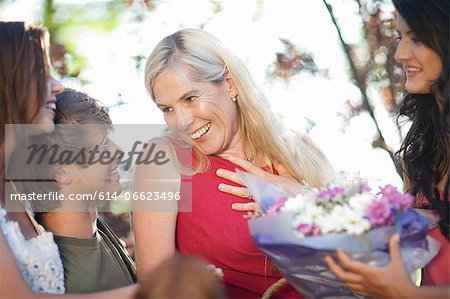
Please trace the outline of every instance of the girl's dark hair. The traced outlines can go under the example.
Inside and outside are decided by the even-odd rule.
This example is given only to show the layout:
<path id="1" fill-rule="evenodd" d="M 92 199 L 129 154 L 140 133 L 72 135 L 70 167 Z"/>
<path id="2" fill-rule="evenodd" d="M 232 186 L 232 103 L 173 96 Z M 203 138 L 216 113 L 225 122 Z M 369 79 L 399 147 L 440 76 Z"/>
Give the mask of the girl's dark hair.
<path id="1" fill-rule="evenodd" d="M 415 195 L 420 194 L 426 197 L 430 204 L 432 209 L 436 211 L 440 218 L 439 226 L 442 233 L 448 240 L 449 236 L 449 181 L 448 177 L 449 165 L 449 136 L 450 132 L 449 125 L 449 0 L 392 0 L 398 13 L 404 18 L 411 30 L 423 44 L 438 54 L 442 61 L 443 69 L 440 76 L 430 89 L 431 94 L 412 94 L 405 92 L 399 115 L 404 116 L 412 120 L 412 125 L 400 149 L 397 153 L 402 158 L 404 170 L 409 191 Z M 446 177 L 446 183 L 441 195 L 438 189 L 437 184 Z"/>
<path id="2" fill-rule="evenodd" d="M 45 104 L 47 93 L 47 85 L 49 72 L 48 57 L 48 33 L 45 28 L 32 25 L 28 25 L 22 22 L 0 22 L 0 76 L 1 118 L 8 124 L 27 124 L 32 122 L 38 115 L 41 108 Z"/>
<path id="3" fill-rule="evenodd" d="M 33 122 L 39 114 L 46 100 L 47 94 L 47 86 L 49 70 L 48 59 L 48 33 L 45 28 L 32 25 L 28 25 L 23 22 L 6 22 L 0 21 L 0 117 L 1 121 L 0 128 L 0 182 L 0 194 L 3 194 L 3 183 L 5 175 L 5 124 L 29 124 Z"/>

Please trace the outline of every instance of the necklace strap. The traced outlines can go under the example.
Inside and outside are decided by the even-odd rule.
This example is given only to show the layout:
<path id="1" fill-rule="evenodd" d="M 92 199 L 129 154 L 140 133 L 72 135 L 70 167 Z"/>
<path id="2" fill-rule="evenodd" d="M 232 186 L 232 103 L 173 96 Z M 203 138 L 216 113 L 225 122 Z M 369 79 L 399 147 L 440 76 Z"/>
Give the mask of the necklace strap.
<path id="1" fill-rule="evenodd" d="M 27 216 L 31 222 L 37 234 L 39 235 L 45 232 L 45 229 L 35 220 L 34 215 L 31 204 L 28 200 L 26 201 L 19 200 L 19 201 L 23 207 L 25 212 Z M 8 179 L 9 182 L 13 191 L 15 194 L 19 194 L 17 187 L 11 179 Z"/>

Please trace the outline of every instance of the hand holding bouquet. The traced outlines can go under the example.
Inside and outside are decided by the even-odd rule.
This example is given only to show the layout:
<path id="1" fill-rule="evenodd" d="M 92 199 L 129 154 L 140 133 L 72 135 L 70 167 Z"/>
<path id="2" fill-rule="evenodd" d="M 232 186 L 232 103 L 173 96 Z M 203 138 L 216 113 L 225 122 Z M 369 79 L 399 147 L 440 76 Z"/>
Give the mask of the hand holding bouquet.
<path id="1" fill-rule="evenodd" d="M 402 250 L 402 256 L 408 271 L 423 267 L 435 256 L 439 248 L 438 242 L 427 236 L 428 226 L 427 220 L 412 209 L 413 196 L 406 194 L 402 194 L 393 186 L 387 185 L 377 190 L 371 190 L 366 183 L 356 183 L 320 189 L 305 187 L 302 193 L 294 197 L 286 197 L 282 191 L 251 174 L 239 172 L 240 176 L 262 207 L 263 215 L 248 222 L 252 236 L 258 248 L 270 256 L 277 267 L 295 289 L 309 298 L 339 298 L 359 297 L 345 287 L 328 268 L 323 259 L 327 255 L 333 256 L 336 249 L 344 249 L 351 258 L 372 265 L 383 266 L 389 262 L 388 241 L 391 235 L 397 231 L 400 235 L 400 242 Z"/>

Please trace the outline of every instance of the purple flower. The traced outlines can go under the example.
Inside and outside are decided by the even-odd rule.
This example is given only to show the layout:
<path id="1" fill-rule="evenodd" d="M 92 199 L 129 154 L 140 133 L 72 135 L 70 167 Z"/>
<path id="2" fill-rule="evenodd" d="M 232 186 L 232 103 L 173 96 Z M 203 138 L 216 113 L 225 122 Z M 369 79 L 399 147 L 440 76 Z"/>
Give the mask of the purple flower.
<path id="1" fill-rule="evenodd" d="M 297 231 L 304 235 L 309 236 L 311 235 L 316 236 L 321 234 L 320 228 L 319 227 L 315 225 L 305 224 L 301 224 L 297 227 Z"/>
<path id="2" fill-rule="evenodd" d="M 383 198 L 379 200 L 375 200 L 368 206 L 366 211 L 366 215 L 370 222 L 373 228 L 392 225 L 394 219 L 392 213 L 391 204 L 388 199 Z"/>
<path id="3" fill-rule="evenodd" d="M 318 195 L 316 196 L 320 199 L 331 199 L 339 195 L 344 193 L 345 189 L 341 187 L 334 187 L 332 188 L 331 188 L 319 191 Z"/>
<path id="4" fill-rule="evenodd" d="M 414 200 L 414 196 L 408 193 L 404 193 L 406 194 L 403 194 L 402 198 L 399 204 L 399 207 L 402 212 L 406 212 L 408 210 L 412 208 Z"/>
<path id="5" fill-rule="evenodd" d="M 359 193 L 366 193 L 371 191 L 371 189 L 367 183 L 365 182 L 364 182 L 360 184 L 359 189 Z"/>
<path id="6" fill-rule="evenodd" d="M 275 204 L 267 209 L 267 214 L 273 214 L 279 212 L 284 205 L 287 200 L 287 198 L 283 196 L 280 196 L 275 199 Z"/>
<path id="7" fill-rule="evenodd" d="M 387 199 L 395 210 L 399 210 L 403 212 L 405 212 L 411 208 L 412 206 L 413 201 L 414 197 L 409 194 L 403 194 L 397 190 L 394 186 L 393 186 L 389 184 L 385 186 L 380 188 L 381 189 L 380 194 L 381 194 L 383 199 Z"/>
<path id="8" fill-rule="evenodd" d="M 402 195 L 397 189 L 396 187 L 390 184 L 388 184 L 383 187 L 380 187 L 380 193 L 383 197 L 390 198 L 397 197 Z"/>

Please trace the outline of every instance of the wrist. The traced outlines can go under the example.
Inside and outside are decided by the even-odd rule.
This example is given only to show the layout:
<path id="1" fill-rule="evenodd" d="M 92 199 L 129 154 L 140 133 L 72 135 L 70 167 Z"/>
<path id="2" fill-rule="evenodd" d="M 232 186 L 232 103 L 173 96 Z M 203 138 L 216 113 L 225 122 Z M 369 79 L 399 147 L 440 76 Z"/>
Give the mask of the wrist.
<path id="1" fill-rule="evenodd" d="M 405 298 L 408 298 L 412 299 L 419 298 L 421 297 L 419 293 L 420 293 L 420 288 L 412 284 L 408 284 L 405 288 L 404 290 L 404 294 L 403 294 Z"/>

